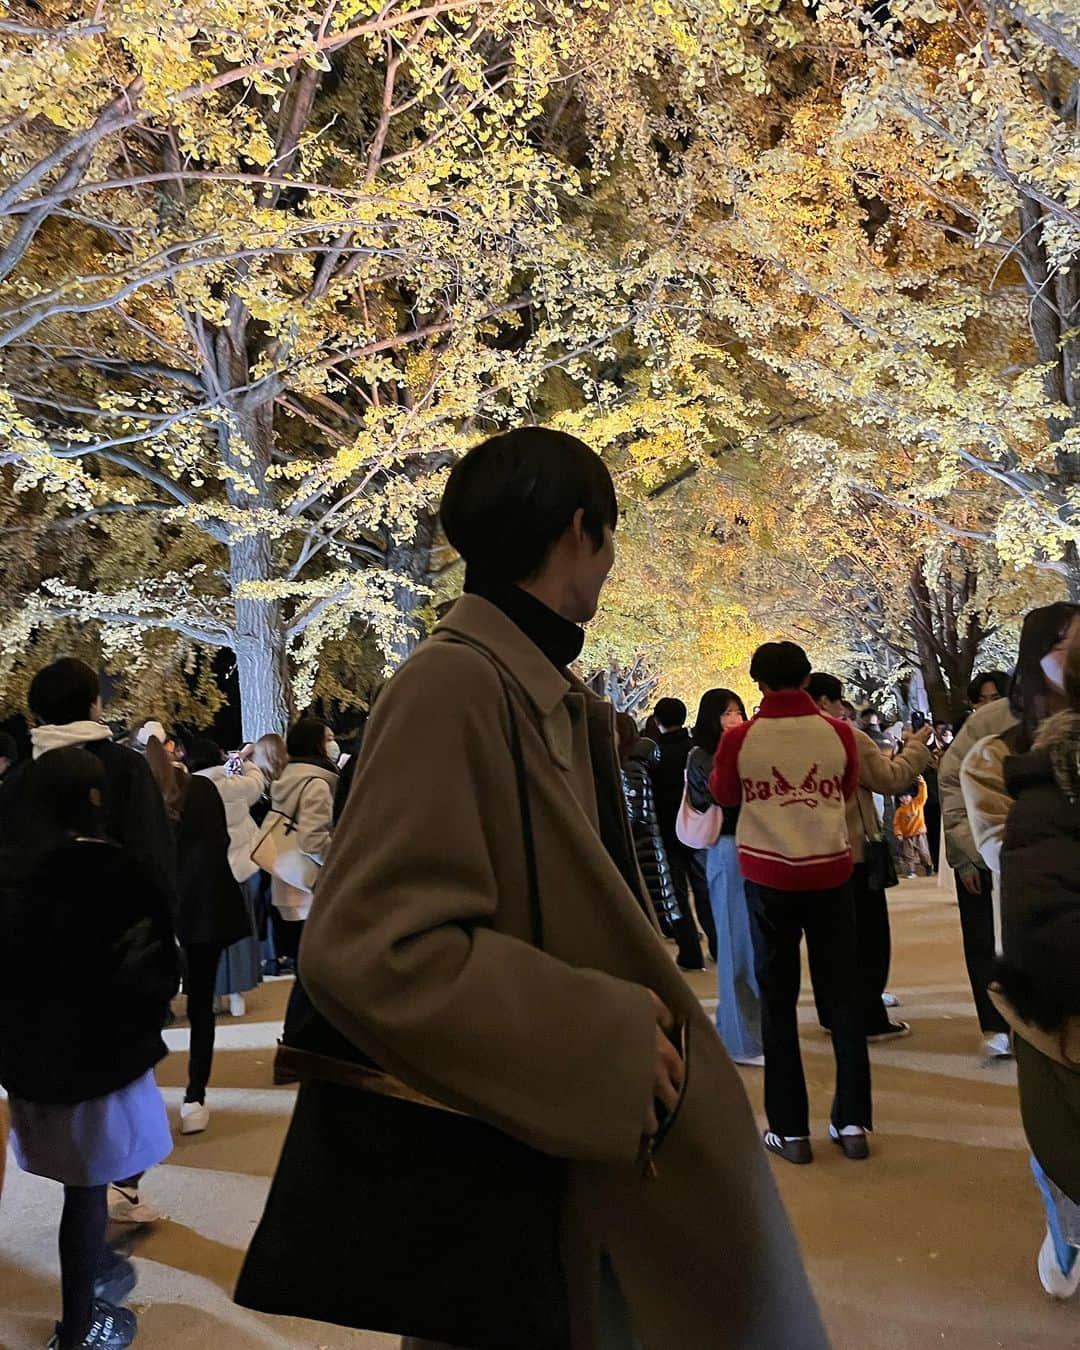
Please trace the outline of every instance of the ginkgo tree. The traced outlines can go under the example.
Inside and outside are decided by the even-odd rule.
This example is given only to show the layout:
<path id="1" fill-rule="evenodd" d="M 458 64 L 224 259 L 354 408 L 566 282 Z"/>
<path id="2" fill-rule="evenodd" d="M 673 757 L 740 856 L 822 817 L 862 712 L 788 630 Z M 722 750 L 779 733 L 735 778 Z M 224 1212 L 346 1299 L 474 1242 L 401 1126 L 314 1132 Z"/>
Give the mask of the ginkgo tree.
<path id="1" fill-rule="evenodd" d="M 593 401 L 601 401 L 599 365 L 623 334 L 665 374 L 663 317 L 678 264 L 677 239 L 615 247 L 590 212 L 620 150 L 596 100 L 612 93 L 596 72 L 622 70 L 623 117 L 646 126 L 653 71 L 637 69 L 669 46 L 690 12 L 631 3 L 590 16 L 585 5 L 504 0 L 287 5 L 259 0 L 210 0 L 180 9 L 161 0 L 73 11 L 49 0 L 0 20 L 0 124 L 5 168 L 0 204 L 0 461 L 22 502 L 56 494 L 87 530 L 119 515 L 150 522 L 170 543 L 147 556 L 167 557 L 178 538 L 199 546 L 184 569 L 134 568 L 124 586 L 62 574 L 47 579 L 8 627 L 9 640 L 57 617 L 101 624 L 129 638 L 139 629 L 168 629 L 199 645 L 232 649 L 239 669 L 246 735 L 283 725 L 291 694 L 304 701 L 322 648 L 360 619 L 392 661 L 409 648 L 435 530 L 432 505 L 449 462 L 483 428 L 528 415 L 548 373 L 559 368 Z M 735 11 L 717 4 L 715 36 L 688 56 L 733 64 L 743 43 Z M 638 54 L 620 45 L 634 32 L 647 41 Z"/>

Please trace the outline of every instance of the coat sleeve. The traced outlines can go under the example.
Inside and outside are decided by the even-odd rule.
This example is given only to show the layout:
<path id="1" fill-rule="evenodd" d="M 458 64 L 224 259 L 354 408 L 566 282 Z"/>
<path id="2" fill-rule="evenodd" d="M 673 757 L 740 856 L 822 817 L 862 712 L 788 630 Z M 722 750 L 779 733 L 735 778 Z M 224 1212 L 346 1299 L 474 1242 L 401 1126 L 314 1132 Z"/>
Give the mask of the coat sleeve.
<path id="1" fill-rule="evenodd" d="M 297 845 L 301 851 L 319 860 L 324 860 L 329 851 L 333 827 L 333 813 L 334 801 L 333 790 L 328 782 L 320 778 L 314 778 L 302 788 L 298 806 L 299 826 L 297 833 Z"/>
<path id="2" fill-rule="evenodd" d="M 911 785 L 930 763 L 932 757 L 929 748 L 918 741 L 909 741 L 895 759 L 889 759 L 866 733 L 857 731 L 855 737 L 859 754 L 859 785 L 872 793 L 888 796 L 894 795 Z"/>
<path id="3" fill-rule="evenodd" d="M 970 731 L 970 718 L 943 757 L 938 770 L 939 793 L 948 862 L 954 869 L 984 866 L 973 834 L 961 781 L 961 771 L 967 756 L 979 739 Z"/>
<path id="4" fill-rule="evenodd" d="M 488 659 L 452 643 L 434 643 L 414 654 L 384 691 L 372 719 L 362 760 L 308 919 L 301 955 L 302 980 L 316 1005 L 341 1032 L 388 1070 L 438 1100 L 487 1120 L 534 1147 L 560 1157 L 629 1164 L 637 1157 L 653 1076 L 657 1024 L 647 989 L 596 970 L 575 967 L 495 927 L 502 899 L 494 856 L 502 857 L 502 886 L 521 851 L 519 886 L 526 885 L 518 799 L 502 682 Z M 558 895 L 546 902 L 571 907 L 590 903 L 587 895 Z M 520 913 L 523 896 L 508 897 Z"/>
<path id="5" fill-rule="evenodd" d="M 845 750 L 846 761 L 842 784 L 843 795 L 846 801 L 851 801 L 855 796 L 859 787 L 860 759 L 858 746 L 850 723 L 830 718 L 828 720 L 837 732 Z"/>
<path id="6" fill-rule="evenodd" d="M 715 802 L 723 807 L 741 805 L 743 793 L 738 765 L 739 755 L 744 740 L 754 722 L 750 721 L 725 733 L 720 739 L 709 784 L 711 794 Z"/>
<path id="7" fill-rule="evenodd" d="M 263 794 L 266 788 L 266 779 L 261 769 L 256 765 L 249 762 L 244 765 L 242 774 L 235 780 L 239 785 L 246 807 L 250 810 Z"/>
<path id="8" fill-rule="evenodd" d="M 1006 824 L 1014 801 L 1005 787 L 1004 764 L 1010 752 L 1001 737 L 991 736 L 977 743 L 964 760 L 961 771 L 961 786 L 974 842 L 985 864 L 993 873 L 999 873 Z"/>

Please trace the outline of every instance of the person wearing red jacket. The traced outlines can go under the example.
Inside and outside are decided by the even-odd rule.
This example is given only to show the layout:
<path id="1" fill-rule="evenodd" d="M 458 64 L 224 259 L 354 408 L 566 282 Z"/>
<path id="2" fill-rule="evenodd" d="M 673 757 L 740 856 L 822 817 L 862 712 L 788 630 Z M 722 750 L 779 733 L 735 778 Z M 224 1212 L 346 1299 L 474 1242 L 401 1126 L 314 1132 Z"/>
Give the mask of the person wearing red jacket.
<path id="1" fill-rule="evenodd" d="M 846 808 L 859 783 L 858 753 L 850 725 L 824 716 L 805 690 L 812 668 L 804 651 L 793 642 L 767 643 L 754 654 L 749 673 L 765 696 L 756 717 L 721 738 L 710 783 L 712 795 L 721 806 L 741 806 L 736 841 L 750 909 L 756 972 L 761 994 L 765 1064 L 766 1148 L 792 1163 L 811 1163 L 809 1107 L 798 1036 L 797 1009 L 800 981 L 800 945 L 805 932 L 813 983 L 830 1018 L 837 1075 L 830 1134 L 849 1159 L 860 1160 L 870 1156 L 866 1136 L 872 1125 L 870 1068 L 861 1010 L 860 977 Z"/>

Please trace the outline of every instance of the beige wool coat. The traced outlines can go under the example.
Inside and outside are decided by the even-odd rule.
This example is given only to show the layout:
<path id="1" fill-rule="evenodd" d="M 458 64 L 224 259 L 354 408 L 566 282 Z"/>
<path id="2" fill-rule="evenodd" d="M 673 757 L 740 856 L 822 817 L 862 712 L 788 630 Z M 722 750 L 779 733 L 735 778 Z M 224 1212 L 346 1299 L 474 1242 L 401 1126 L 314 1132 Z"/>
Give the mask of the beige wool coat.
<path id="1" fill-rule="evenodd" d="M 612 707 L 559 673 L 513 623 L 488 601 L 470 596 L 462 599 L 386 688 L 371 719 L 363 761 L 316 894 L 302 949 L 300 970 L 313 1000 L 328 1019 L 388 1070 L 422 1093 L 488 1121 L 528 1144 L 568 1160 L 565 1246 L 576 1350 L 596 1346 L 593 1298 L 601 1252 L 609 1253 L 644 1350 L 824 1350 L 828 1342 L 739 1077 L 711 1024 L 659 938 L 648 908 L 623 879 L 600 839 L 598 794 L 619 792 Z M 643 1120 L 652 1087 L 655 1033 L 650 988 L 688 1025 L 688 1077 L 680 1108 L 655 1157 L 656 1176 L 646 1178 L 641 1162 Z M 507 696 L 520 731 L 532 812 L 545 926 L 544 951 L 531 945 L 525 862 Z"/>
<path id="2" fill-rule="evenodd" d="M 868 734 L 857 728 L 853 728 L 859 759 L 859 785 L 856 793 L 847 803 L 847 827 L 853 862 L 857 864 L 865 861 L 865 844 L 871 829 L 880 834 L 881 826 L 873 794 L 895 795 L 907 788 L 930 764 L 932 756 L 928 747 L 916 740 L 909 740 L 895 760 L 884 754 Z"/>

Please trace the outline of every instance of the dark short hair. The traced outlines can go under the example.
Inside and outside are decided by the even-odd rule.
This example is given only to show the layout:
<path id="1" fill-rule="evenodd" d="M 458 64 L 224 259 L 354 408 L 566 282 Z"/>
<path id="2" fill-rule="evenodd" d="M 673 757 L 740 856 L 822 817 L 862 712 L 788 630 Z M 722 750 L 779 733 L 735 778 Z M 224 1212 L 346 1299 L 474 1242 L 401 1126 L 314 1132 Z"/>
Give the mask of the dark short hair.
<path id="1" fill-rule="evenodd" d="M 753 680 L 775 691 L 799 689 L 811 672 L 811 664 L 804 650 L 792 641 L 763 643 L 755 652 L 750 665 L 750 675 Z"/>
<path id="2" fill-rule="evenodd" d="M 199 737 L 192 741 L 187 750 L 186 766 L 191 773 L 196 773 L 211 767 L 220 766 L 224 760 L 220 746 L 211 737 Z"/>
<path id="3" fill-rule="evenodd" d="M 971 680 L 967 691 L 969 700 L 973 705 L 980 696 L 983 685 L 987 683 L 993 683 L 1001 697 L 1008 697 L 1010 688 L 1010 677 L 1005 671 L 993 670 L 979 673 Z"/>
<path id="4" fill-rule="evenodd" d="M 726 688 L 718 688 L 706 691 L 700 702 L 693 734 L 695 745 L 710 754 L 715 753 L 722 735 L 722 718 L 732 703 L 736 703 L 745 721 L 746 710 L 742 699 L 736 692 Z"/>
<path id="5" fill-rule="evenodd" d="M 816 702 L 823 697 L 834 702 L 842 701 L 843 696 L 843 685 L 839 678 L 831 674 L 823 672 L 812 672 L 807 691 Z"/>
<path id="6" fill-rule="evenodd" d="M 584 529 L 598 550 L 603 546 L 605 526 L 614 530 L 618 522 L 618 503 L 610 473 L 600 456 L 576 437 L 542 427 L 527 427 L 492 437 L 472 449 L 453 469 L 442 499 L 441 518 L 447 538 L 467 564 L 466 590 L 475 590 L 489 584 L 513 584 L 537 576 L 557 541 L 566 533 L 579 509 L 584 512 Z"/>
<path id="7" fill-rule="evenodd" d="M 92 706 L 100 695 L 100 681 L 96 672 L 84 662 L 76 658 L 64 657 L 54 662 L 37 673 L 31 683 L 28 694 L 28 702 L 31 710 L 40 723 L 62 725 L 86 719 Z"/>
<path id="8" fill-rule="evenodd" d="M 654 715 L 659 727 L 677 729 L 684 726 L 688 717 L 688 709 L 684 702 L 676 698 L 667 697 L 660 700 L 656 706 Z"/>
<path id="9" fill-rule="evenodd" d="M 329 728 L 327 723 L 321 719 L 313 717 L 302 717 L 289 729 L 286 741 L 287 750 L 290 758 L 325 758 L 325 736 Z"/>
<path id="10" fill-rule="evenodd" d="M 0 758 L 8 760 L 13 763 L 17 761 L 18 757 L 18 751 L 17 744 L 14 737 L 9 733 L 0 730 Z"/>

